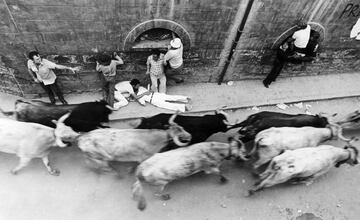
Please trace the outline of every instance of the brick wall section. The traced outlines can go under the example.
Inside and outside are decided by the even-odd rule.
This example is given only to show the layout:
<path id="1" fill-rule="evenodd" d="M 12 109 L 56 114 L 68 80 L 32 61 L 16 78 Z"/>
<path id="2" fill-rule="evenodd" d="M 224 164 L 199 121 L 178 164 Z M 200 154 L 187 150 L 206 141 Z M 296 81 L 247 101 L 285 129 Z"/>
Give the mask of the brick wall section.
<path id="1" fill-rule="evenodd" d="M 320 0 L 316 1 L 295 1 L 279 0 L 275 1 L 267 0 L 257 0 L 254 4 L 245 27 L 244 33 L 241 38 L 229 68 L 227 72 L 225 80 L 237 80 L 253 78 L 264 78 L 271 70 L 276 51 L 270 48 L 280 35 L 294 25 L 299 17 L 304 16 L 305 20 L 321 24 L 325 29 L 325 39 L 320 43 L 319 52 L 319 59 L 317 62 L 300 65 L 287 64 L 281 73 L 281 77 L 324 74 L 335 74 L 358 71 L 360 55 L 359 51 L 360 47 L 359 41 L 349 38 L 350 30 L 360 16 L 360 9 L 355 13 L 350 13 L 350 11 L 343 13 L 348 4 L 359 5 L 360 1 L 324 1 Z"/>
<path id="2" fill-rule="evenodd" d="M 12 61 L 5 64 L 15 69 L 15 74 L 26 94 L 43 92 L 38 85 L 32 82 L 26 72 L 25 66 L 26 62 L 25 56 L 30 50 L 37 49 L 46 57 L 51 57 L 56 55 L 93 57 L 92 49 L 96 48 L 100 51 L 110 52 L 115 51 L 123 52 L 123 58 L 127 64 L 118 69 L 119 75 L 118 80 L 126 80 L 136 77 L 144 78 L 146 59 L 142 60 L 145 56 L 140 53 L 132 53 L 122 50 L 125 37 L 137 24 L 156 18 L 171 20 L 183 25 L 190 34 L 194 47 L 185 53 L 187 67 L 185 71 L 189 81 L 199 82 L 208 81 L 214 68 L 218 63 L 224 40 L 236 12 L 239 0 L 231 0 L 221 1 L 217 0 L 199 1 L 175 0 L 157 0 L 151 1 L 141 0 L 137 1 L 129 0 L 66 0 L 52 1 L 34 0 L 30 1 L 24 0 L 6 0 L 7 5 L 2 1 L 0 5 L 1 14 L 0 35 L 2 42 L 0 46 L 0 56 L 7 58 Z M 95 63 L 91 62 L 86 62 L 80 58 L 73 62 L 65 62 L 64 65 L 82 65 L 83 69 L 77 76 L 73 77 L 68 73 L 63 71 L 59 72 L 59 83 L 65 93 L 82 90 L 83 91 L 100 88 L 97 74 L 94 70 Z M 14 19 L 19 31 L 17 31 L 10 19 L 6 5 Z M 208 66 L 203 66 L 204 62 Z"/>
<path id="3" fill-rule="evenodd" d="M 120 51 L 126 64 L 118 68 L 118 80 L 128 80 L 135 77 L 148 81 L 145 73 L 147 52 L 134 52 L 123 49 L 125 37 L 137 25 L 152 19 L 163 19 L 173 21 L 184 27 L 189 34 L 192 44 L 184 54 L 186 79 L 191 82 L 216 82 L 220 55 L 225 56 L 227 52 L 222 53 L 226 44 L 232 43 L 228 38 L 238 10 L 243 10 L 247 3 L 247 0 L 209 0 L 205 1 L 171 0 L 67 0 L 50 1 L 38 0 L 8 0 L 0 2 L 0 57 L 5 68 L 14 70 L 15 82 L 2 76 L 0 80 L 9 82 L 6 87 L 16 83 L 25 94 L 43 94 L 41 87 L 32 81 L 26 71 L 26 54 L 31 50 L 37 50 L 50 60 L 70 66 L 82 65 L 82 69 L 76 76 L 67 71 L 58 71 L 59 84 L 65 93 L 99 90 L 101 84 L 95 71 L 94 52 L 95 47 L 102 52 Z M 326 38 L 321 44 L 320 58 L 319 62 L 303 65 L 287 65 L 284 69 L 282 76 L 338 73 L 358 70 L 359 50 L 360 45 L 358 41 L 349 39 L 349 34 L 359 15 L 354 12 L 342 13 L 348 4 L 359 5 L 359 0 L 306 0 L 298 1 L 276 0 L 255 0 L 243 32 L 224 80 L 238 80 L 250 78 L 263 78 L 270 70 L 274 54 L 271 46 L 280 34 L 292 27 L 296 19 L 303 15 L 309 20 L 324 25 L 326 32 Z"/>

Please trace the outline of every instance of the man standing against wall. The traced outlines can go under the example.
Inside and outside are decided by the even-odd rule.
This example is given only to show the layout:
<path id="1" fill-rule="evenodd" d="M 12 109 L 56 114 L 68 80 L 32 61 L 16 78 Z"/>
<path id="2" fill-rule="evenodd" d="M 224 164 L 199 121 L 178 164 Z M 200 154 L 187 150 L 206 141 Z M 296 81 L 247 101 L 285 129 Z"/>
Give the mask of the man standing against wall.
<path id="1" fill-rule="evenodd" d="M 56 102 L 54 95 L 55 94 L 57 95 L 60 101 L 64 104 L 68 104 L 66 100 L 65 100 L 61 91 L 57 84 L 57 78 L 53 70 L 56 69 L 66 69 L 70 70 L 74 73 L 79 70 L 80 67 L 76 67 L 74 68 L 56 64 L 46 59 L 41 58 L 37 51 L 31 51 L 28 55 L 29 61 L 28 59 L 27 65 L 28 71 L 33 80 L 41 85 L 48 95 L 50 100 L 52 104 L 55 104 Z"/>
<path id="2" fill-rule="evenodd" d="M 311 27 L 306 22 L 302 21 L 300 21 L 297 25 L 297 26 L 299 30 L 295 31 L 290 39 L 290 43 L 291 43 L 290 47 L 291 51 L 293 51 L 304 54 L 306 53 L 306 47 L 309 41 L 310 37 Z"/>
<path id="3" fill-rule="evenodd" d="M 183 65 L 183 45 L 180 38 L 172 38 L 174 39 L 170 41 L 170 46 L 169 44 L 168 50 L 164 57 L 164 64 L 166 67 L 166 77 L 173 80 L 177 83 L 181 83 L 184 82 L 184 79 L 176 76 L 174 76 L 182 73 Z"/>
<path id="4" fill-rule="evenodd" d="M 110 56 L 105 54 L 102 54 L 98 56 L 98 60 L 96 62 L 96 70 L 100 73 L 102 73 L 103 87 L 103 96 L 104 98 L 111 107 L 114 107 L 114 95 L 115 89 L 116 69 L 117 65 L 121 65 L 124 64 L 123 60 L 118 56 L 116 52 L 115 51 L 113 55 L 115 59 L 116 60 L 112 60 Z"/>

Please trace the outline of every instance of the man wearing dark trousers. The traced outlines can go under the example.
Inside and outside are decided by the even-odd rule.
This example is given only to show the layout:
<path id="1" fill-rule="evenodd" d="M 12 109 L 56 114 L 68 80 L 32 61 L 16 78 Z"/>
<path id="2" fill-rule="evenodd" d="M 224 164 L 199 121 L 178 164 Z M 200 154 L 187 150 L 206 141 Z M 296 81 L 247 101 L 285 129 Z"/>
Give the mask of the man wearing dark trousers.
<path id="1" fill-rule="evenodd" d="M 80 67 L 69 67 L 57 64 L 54 63 L 46 59 L 41 58 L 37 51 L 31 51 L 28 55 L 29 59 L 27 63 L 28 72 L 35 82 L 39 83 L 46 92 L 47 93 L 52 104 L 55 104 L 56 102 L 54 94 L 56 94 L 61 102 L 64 104 L 68 104 L 66 100 L 65 100 L 61 91 L 57 84 L 57 78 L 53 70 L 56 69 L 66 69 L 70 70 L 74 73 L 79 70 Z"/>
<path id="2" fill-rule="evenodd" d="M 274 82 L 280 73 L 282 69 L 286 63 L 287 62 L 295 64 L 300 64 L 304 62 L 310 62 L 314 60 L 316 56 L 317 53 L 318 43 L 320 36 L 318 32 L 312 30 L 311 33 L 310 38 L 307 44 L 306 48 L 303 49 L 304 54 L 291 50 L 290 46 L 291 42 L 287 41 L 280 46 L 277 50 L 277 54 L 273 64 L 273 67 L 271 71 L 268 75 L 263 81 L 264 87 L 268 88 L 271 83 Z"/>

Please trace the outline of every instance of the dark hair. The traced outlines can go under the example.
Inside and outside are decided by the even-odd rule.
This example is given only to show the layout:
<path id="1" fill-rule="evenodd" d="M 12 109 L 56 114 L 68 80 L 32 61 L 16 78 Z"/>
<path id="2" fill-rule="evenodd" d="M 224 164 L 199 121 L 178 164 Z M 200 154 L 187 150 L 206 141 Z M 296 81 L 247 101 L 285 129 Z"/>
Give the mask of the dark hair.
<path id="1" fill-rule="evenodd" d="M 130 82 L 131 85 L 134 86 L 140 84 L 140 81 L 137 79 L 132 79 Z"/>
<path id="2" fill-rule="evenodd" d="M 152 54 L 154 54 L 158 56 L 160 56 L 160 52 L 161 53 L 159 49 L 153 49 L 152 52 Z"/>
<path id="3" fill-rule="evenodd" d="M 108 55 L 104 54 L 100 54 L 97 56 L 97 60 L 100 64 L 105 65 L 110 65 L 111 61 L 111 57 Z"/>
<path id="4" fill-rule="evenodd" d="M 30 53 L 29 51 L 28 58 L 32 60 L 33 60 L 34 55 L 35 56 L 39 56 L 39 53 L 36 51 L 31 51 Z"/>

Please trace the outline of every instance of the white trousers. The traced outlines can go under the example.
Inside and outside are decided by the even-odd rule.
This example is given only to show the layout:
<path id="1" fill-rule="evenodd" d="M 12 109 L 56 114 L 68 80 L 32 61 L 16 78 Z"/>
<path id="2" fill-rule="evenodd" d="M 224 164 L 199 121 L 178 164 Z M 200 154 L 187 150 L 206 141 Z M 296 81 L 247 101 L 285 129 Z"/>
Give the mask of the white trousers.
<path id="1" fill-rule="evenodd" d="M 186 108 L 186 104 L 188 102 L 188 98 L 187 96 L 177 95 L 170 95 L 162 93 L 155 92 L 152 94 L 144 96 L 139 100 L 141 103 L 145 103 L 145 101 L 158 107 L 170 110 L 184 112 L 186 111 L 185 106 Z M 183 102 L 181 103 L 172 103 L 174 102 Z"/>
<path id="2" fill-rule="evenodd" d="M 124 95 L 117 91 L 115 91 L 114 94 L 115 101 L 114 103 L 114 107 L 116 110 L 120 109 L 120 108 L 125 106 L 129 103 L 127 99 Z"/>

